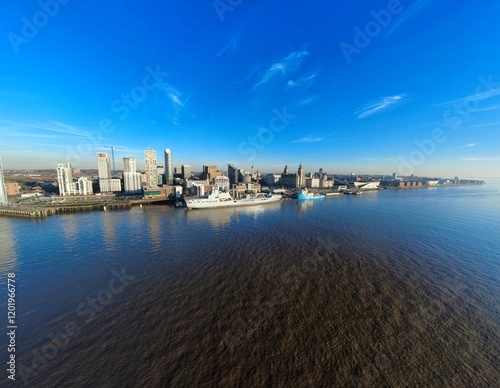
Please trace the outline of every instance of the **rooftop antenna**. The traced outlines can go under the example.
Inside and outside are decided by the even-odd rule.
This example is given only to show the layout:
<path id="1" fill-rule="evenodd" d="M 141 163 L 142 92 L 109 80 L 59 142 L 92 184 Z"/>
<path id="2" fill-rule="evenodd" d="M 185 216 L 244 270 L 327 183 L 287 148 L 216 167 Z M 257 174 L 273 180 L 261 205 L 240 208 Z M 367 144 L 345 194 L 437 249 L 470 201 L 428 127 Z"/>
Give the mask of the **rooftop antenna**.
<path id="1" fill-rule="evenodd" d="M 125 149 L 120 147 L 114 146 L 102 146 L 105 148 L 110 148 L 111 150 L 113 166 L 113 178 L 116 178 L 116 168 L 115 163 L 114 150 L 117 149 Z"/>

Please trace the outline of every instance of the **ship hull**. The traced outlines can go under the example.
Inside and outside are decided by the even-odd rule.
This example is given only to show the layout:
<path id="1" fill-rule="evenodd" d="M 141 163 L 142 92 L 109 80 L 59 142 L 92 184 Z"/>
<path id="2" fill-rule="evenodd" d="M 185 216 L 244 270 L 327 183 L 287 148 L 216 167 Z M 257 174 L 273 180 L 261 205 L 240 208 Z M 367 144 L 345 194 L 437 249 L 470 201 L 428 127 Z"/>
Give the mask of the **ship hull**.
<path id="1" fill-rule="evenodd" d="M 299 193 L 297 196 L 297 199 L 301 200 L 312 199 L 321 199 L 325 198 L 325 195 L 315 195 L 303 194 Z"/>
<path id="2" fill-rule="evenodd" d="M 213 200 L 215 201 L 199 200 L 194 199 L 186 201 L 186 205 L 188 209 L 205 209 L 227 207 L 231 207 L 252 206 L 278 202 L 282 199 L 280 195 L 275 197 L 266 197 L 255 199 L 247 199 L 219 201 Z"/>

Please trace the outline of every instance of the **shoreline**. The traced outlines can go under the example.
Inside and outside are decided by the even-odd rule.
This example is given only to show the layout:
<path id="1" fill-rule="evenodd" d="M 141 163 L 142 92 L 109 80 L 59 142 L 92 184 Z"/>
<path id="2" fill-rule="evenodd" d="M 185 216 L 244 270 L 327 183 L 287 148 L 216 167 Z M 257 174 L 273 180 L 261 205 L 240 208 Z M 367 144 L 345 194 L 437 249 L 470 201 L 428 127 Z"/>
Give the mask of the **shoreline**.
<path id="1" fill-rule="evenodd" d="M 173 204 L 174 201 L 162 199 L 133 199 L 125 201 L 114 198 L 104 201 L 93 203 L 87 199 L 80 201 L 74 197 L 70 199 L 75 202 L 71 204 L 37 205 L 32 205 L 0 206 L 0 217 L 26 218 L 33 219 L 44 219 L 53 215 L 86 212 L 130 209 L 131 207 L 138 206 L 156 204 Z M 406 190 L 417 189 L 424 189 L 448 187 L 471 186 L 484 185 L 484 183 L 456 184 L 431 186 L 409 187 L 381 187 L 376 189 L 360 190 L 361 191 Z M 337 192 L 341 194 L 342 190 Z"/>
<path id="2" fill-rule="evenodd" d="M 110 201 L 90 204 L 88 200 L 80 203 L 76 202 L 72 204 L 40 205 L 42 206 L 31 205 L 9 206 L 0 206 L 0 216 L 5 217 L 39 219 L 43 219 L 53 215 L 98 211 L 103 211 L 129 209 L 132 207 L 160 203 L 167 203 L 170 201 L 162 200 L 142 199 L 125 201 L 113 199 L 109 200 Z"/>

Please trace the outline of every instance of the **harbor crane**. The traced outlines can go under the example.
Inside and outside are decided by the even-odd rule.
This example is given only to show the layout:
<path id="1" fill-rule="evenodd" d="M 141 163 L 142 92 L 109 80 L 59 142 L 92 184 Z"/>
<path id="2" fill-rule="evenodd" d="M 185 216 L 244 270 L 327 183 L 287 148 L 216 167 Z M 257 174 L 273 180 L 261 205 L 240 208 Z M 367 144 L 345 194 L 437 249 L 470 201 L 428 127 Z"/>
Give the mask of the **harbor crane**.
<path id="1" fill-rule="evenodd" d="M 125 148 L 114 146 L 102 146 L 105 148 L 110 148 L 111 150 L 112 159 L 113 167 L 113 178 L 116 178 L 116 168 L 115 163 L 114 150 L 117 149 L 123 149 Z"/>

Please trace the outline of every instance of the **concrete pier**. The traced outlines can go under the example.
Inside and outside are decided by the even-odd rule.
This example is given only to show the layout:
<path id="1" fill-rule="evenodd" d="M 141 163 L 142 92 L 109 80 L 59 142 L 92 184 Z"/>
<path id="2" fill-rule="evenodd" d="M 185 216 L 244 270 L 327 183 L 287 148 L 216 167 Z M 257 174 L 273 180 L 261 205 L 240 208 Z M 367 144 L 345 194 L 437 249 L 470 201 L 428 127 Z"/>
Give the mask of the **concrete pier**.
<path id="1" fill-rule="evenodd" d="M 131 202 L 125 202 L 123 203 L 102 203 L 98 204 L 76 205 L 78 204 L 71 205 L 39 206 L 41 207 L 34 206 L 0 207 L 0 216 L 27 218 L 44 218 L 56 214 L 85 212 L 99 210 L 97 211 L 131 208 Z"/>
<path id="2" fill-rule="evenodd" d="M 134 206 L 141 206 L 151 204 L 165 204 L 170 202 L 163 199 L 150 199 L 110 200 L 95 202 L 93 203 L 87 200 L 82 200 L 79 204 L 79 201 L 72 199 L 74 203 L 56 203 L 37 205 L 39 204 L 22 204 L 6 206 L 0 206 L 0 216 L 8 217 L 31 218 L 44 218 L 56 214 L 73 213 L 93 211 L 106 211 L 122 209 L 128 209 Z"/>

